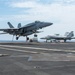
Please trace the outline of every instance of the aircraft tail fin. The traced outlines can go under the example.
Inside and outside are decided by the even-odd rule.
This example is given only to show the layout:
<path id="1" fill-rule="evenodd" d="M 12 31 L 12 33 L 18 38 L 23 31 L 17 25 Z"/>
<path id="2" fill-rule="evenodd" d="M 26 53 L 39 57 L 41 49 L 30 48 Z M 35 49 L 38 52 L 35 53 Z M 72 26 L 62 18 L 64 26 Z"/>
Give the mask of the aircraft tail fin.
<path id="1" fill-rule="evenodd" d="M 66 32 L 64 36 L 70 35 L 69 34 L 69 32 Z"/>
<path id="2" fill-rule="evenodd" d="M 66 36 L 69 37 L 73 37 L 74 36 L 74 32 L 72 31 Z"/>
<path id="3" fill-rule="evenodd" d="M 19 23 L 18 26 L 18 28 L 21 28 L 21 23 Z"/>
<path id="4" fill-rule="evenodd" d="M 6 23 L 8 24 L 10 28 L 14 28 L 14 26 L 9 22 Z"/>

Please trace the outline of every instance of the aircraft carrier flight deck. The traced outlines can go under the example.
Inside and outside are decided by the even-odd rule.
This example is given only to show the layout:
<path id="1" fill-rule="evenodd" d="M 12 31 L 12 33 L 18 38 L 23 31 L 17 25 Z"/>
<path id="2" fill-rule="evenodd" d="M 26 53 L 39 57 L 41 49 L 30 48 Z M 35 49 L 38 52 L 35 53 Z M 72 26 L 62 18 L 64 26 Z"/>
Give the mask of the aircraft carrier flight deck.
<path id="1" fill-rule="evenodd" d="M 21 43 L 17 42 L 19 43 L 15 42 L 3 42 L 5 43 L 0 43 L 0 75 L 75 75 L 75 43 Z"/>

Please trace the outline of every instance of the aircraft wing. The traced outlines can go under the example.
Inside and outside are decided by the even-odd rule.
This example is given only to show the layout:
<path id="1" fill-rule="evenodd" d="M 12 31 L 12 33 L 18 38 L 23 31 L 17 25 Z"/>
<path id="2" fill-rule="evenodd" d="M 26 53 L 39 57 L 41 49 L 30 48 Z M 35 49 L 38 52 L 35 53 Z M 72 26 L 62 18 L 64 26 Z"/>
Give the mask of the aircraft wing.
<path id="1" fill-rule="evenodd" d="M 57 36 L 59 37 L 48 37 L 51 39 L 62 40 L 66 39 L 70 39 L 70 37 L 61 37 Z"/>
<path id="2" fill-rule="evenodd" d="M 71 39 L 75 39 L 75 37 L 71 37 Z"/>
<path id="3" fill-rule="evenodd" d="M 1 34 L 9 34 L 7 33 L 0 33 Z"/>
<path id="4" fill-rule="evenodd" d="M 9 28 L 5 29 L 0 29 L 0 31 L 6 32 L 4 33 L 0 33 L 1 34 L 6 34 L 7 33 L 12 34 L 16 32 L 17 30 L 18 32 L 18 28 Z"/>
<path id="5" fill-rule="evenodd" d="M 62 40 L 66 39 L 70 40 L 71 39 L 75 39 L 75 37 L 50 37 L 50 39 Z"/>
<path id="6" fill-rule="evenodd" d="M 0 29 L 0 31 L 12 30 L 18 30 L 18 28 L 9 28 L 5 29 Z"/>
<path id="7" fill-rule="evenodd" d="M 53 39 L 60 40 L 67 39 L 71 39 L 69 37 L 65 37 L 53 36 L 46 36 L 48 37 L 44 37 L 40 39 L 48 39 L 46 40 Z"/>

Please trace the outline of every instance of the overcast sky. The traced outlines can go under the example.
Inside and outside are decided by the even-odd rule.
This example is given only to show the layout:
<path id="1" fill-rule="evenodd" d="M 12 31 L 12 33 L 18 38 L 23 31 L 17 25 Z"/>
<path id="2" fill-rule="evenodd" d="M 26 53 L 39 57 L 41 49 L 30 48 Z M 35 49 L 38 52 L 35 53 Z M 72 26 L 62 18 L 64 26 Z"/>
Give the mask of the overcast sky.
<path id="1" fill-rule="evenodd" d="M 62 35 L 64 35 L 64 33 L 70 31 L 68 32 L 73 31 L 75 32 L 75 0 L 0 0 L 0 28 L 9 28 L 7 24 L 8 20 L 9 21 L 15 26 L 13 27 L 17 27 L 17 24 L 20 23 L 22 24 L 22 26 L 29 23 L 36 21 L 36 20 L 48 22 L 52 22 L 53 24 L 53 25 L 48 27 L 41 30 L 39 31 L 45 31 L 43 32 L 38 34 L 38 38 L 48 35 L 50 35 L 58 33 Z M 5 40 L 10 40 L 12 39 L 12 35 L 8 35 L 9 34 L 5 35 L 0 35 L 0 39 Z M 24 40 L 26 38 L 24 37 L 20 37 L 19 41 L 20 40 Z M 29 36 L 32 38 L 33 36 L 34 35 Z"/>

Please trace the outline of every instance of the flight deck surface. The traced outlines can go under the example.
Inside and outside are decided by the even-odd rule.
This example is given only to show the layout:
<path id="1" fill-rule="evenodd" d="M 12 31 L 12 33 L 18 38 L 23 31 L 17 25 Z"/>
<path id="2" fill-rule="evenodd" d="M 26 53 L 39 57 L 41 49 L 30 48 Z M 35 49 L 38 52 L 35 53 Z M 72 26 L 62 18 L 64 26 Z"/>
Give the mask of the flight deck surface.
<path id="1" fill-rule="evenodd" d="M 8 43 L 0 43 L 0 75 L 75 75 L 75 43 L 15 43 L 12 42 Z"/>

